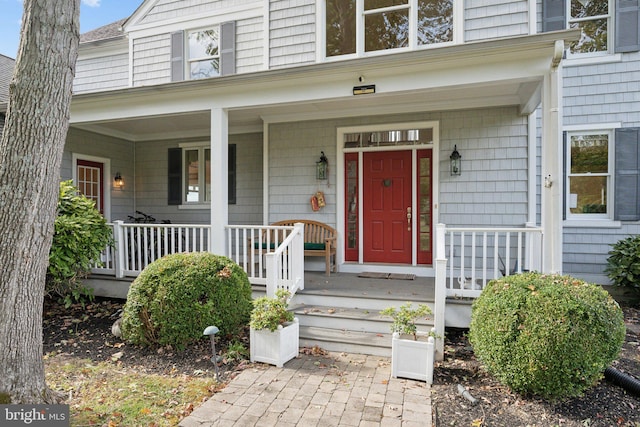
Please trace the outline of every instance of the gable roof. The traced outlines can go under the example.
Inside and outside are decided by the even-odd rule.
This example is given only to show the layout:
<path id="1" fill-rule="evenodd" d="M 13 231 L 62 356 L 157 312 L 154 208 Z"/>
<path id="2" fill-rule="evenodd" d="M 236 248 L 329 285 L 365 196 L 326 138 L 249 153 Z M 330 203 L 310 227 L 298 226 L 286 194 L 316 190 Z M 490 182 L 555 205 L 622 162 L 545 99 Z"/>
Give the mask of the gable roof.
<path id="1" fill-rule="evenodd" d="M 120 38 L 124 37 L 123 25 L 128 18 L 124 18 L 119 20 L 101 27 L 95 29 L 87 32 L 80 35 L 80 42 L 81 44 Z"/>
<path id="2" fill-rule="evenodd" d="M 8 102 L 9 94 L 9 84 L 12 77 L 13 72 L 15 64 L 15 60 L 4 55 L 0 54 L 0 103 L 4 103 Z"/>

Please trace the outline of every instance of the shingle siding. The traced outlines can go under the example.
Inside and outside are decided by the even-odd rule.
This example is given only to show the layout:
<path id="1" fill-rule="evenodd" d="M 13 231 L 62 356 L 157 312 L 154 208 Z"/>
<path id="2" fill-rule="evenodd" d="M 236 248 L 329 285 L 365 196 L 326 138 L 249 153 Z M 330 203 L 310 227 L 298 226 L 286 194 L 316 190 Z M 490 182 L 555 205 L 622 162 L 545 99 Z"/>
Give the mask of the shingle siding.
<path id="1" fill-rule="evenodd" d="M 207 14 L 212 14 L 213 12 L 239 6 L 255 4 L 261 4 L 261 1 L 251 0 L 220 0 L 216 1 L 206 0 L 160 0 L 155 5 L 144 17 L 139 23 L 146 24 L 172 19 L 177 19 L 185 17 L 200 16 Z"/>
<path id="2" fill-rule="evenodd" d="M 504 37 L 523 35 L 529 34 L 529 13 L 527 0 L 466 0 L 465 4 L 464 23 L 465 41 L 476 41 Z"/>
<path id="3" fill-rule="evenodd" d="M 270 0 L 269 29 L 269 67 L 273 69 L 303 64 L 314 63 L 316 59 L 316 12 L 314 0 Z"/>
<path id="4" fill-rule="evenodd" d="M 192 223 L 201 224 L 210 222 L 210 212 L 209 208 L 197 209 L 181 209 L 177 206 L 170 206 L 167 202 L 167 173 L 168 149 L 178 147 L 181 141 L 153 141 L 136 143 L 135 153 L 136 157 L 136 197 L 137 209 L 153 214 L 158 220 L 167 219 L 175 223 Z M 229 144 L 236 144 L 237 169 L 236 184 L 236 205 L 229 205 L 229 224 L 262 224 L 262 209 L 263 205 L 262 182 L 263 161 L 262 156 L 262 133 L 257 133 L 246 134 L 229 136 Z M 207 140 L 202 140 L 203 145 L 207 145 Z"/>
<path id="5" fill-rule="evenodd" d="M 135 39 L 133 42 L 133 86 L 142 86 L 166 83 L 170 81 L 170 56 L 171 52 L 170 45 L 170 33 L 165 33 L 158 35 Z"/>
<path id="6" fill-rule="evenodd" d="M 129 86 L 129 57 L 127 52 L 120 54 L 94 58 L 84 59 L 78 59 L 76 67 L 76 73 L 73 87 L 74 93 L 78 93 L 125 88 Z"/>
<path id="7" fill-rule="evenodd" d="M 527 164 L 527 118 L 519 115 L 515 107 L 498 108 L 436 113 L 379 116 L 334 120 L 312 121 L 269 125 L 269 178 L 269 223 L 295 216 L 312 216 L 335 227 L 336 209 L 336 188 L 332 183 L 320 182 L 315 179 L 315 163 L 321 149 L 325 152 L 331 166 L 336 164 L 335 131 L 336 127 L 384 123 L 420 121 L 440 121 L 439 165 L 440 171 L 440 216 L 438 220 L 452 226 L 522 226 L 527 220 Z M 462 155 L 462 176 L 453 177 L 449 175 L 449 156 L 455 144 Z M 313 212 L 309 203 L 310 196 L 319 190 L 324 191 L 326 205 L 320 212 Z M 295 149 L 291 149 L 291 141 L 296 141 Z M 298 183 L 292 187 L 291 182 Z"/>

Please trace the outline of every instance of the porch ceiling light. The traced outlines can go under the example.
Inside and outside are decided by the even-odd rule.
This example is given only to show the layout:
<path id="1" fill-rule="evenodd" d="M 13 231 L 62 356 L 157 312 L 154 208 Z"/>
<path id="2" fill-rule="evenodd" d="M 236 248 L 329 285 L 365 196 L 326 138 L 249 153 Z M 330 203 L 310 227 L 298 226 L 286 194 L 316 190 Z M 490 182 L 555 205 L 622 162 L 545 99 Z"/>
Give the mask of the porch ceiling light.
<path id="1" fill-rule="evenodd" d="M 124 181 L 120 173 L 121 172 L 116 172 L 114 179 L 114 187 L 118 188 L 122 188 L 124 184 Z"/>
<path id="2" fill-rule="evenodd" d="M 461 156 L 459 152 L 457 150 L 457 145 L 454 145 L 454 151 L 451 153 L 450 158 L 450 173 L 452 176 L 456 176 L 461 175 Z"/>
<path id="3" fill-rule="evenodd" d="M 328 160 L 323 151 L 321 151 L 321 155 L 320 160 L 316 162 L 316 179 L 319 180 L 327 180 Z"/>

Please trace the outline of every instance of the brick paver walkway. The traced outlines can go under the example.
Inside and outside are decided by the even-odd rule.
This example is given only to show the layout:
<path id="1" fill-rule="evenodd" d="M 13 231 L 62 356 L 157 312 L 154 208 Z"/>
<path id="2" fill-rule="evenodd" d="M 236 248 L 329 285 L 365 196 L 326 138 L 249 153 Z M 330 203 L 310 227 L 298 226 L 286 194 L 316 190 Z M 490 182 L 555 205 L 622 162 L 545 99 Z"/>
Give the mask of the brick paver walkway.
<path id="1" fill-rule="evenodd" d="M 258 426 L 262 427 L 275 426 L 407 426 L 431 427 L 432 423 L 432 412 L 429 386 L 419 381 L 391 378 L 390 359 L 384 357 L 339 353 L 331 353 L 326 355 L 301 355 L 285 364 L 284 369 L 258 363 L 244 370 L 221 391 L 213 396 L 179 424 L 183 427 L 204 426 Z"/>

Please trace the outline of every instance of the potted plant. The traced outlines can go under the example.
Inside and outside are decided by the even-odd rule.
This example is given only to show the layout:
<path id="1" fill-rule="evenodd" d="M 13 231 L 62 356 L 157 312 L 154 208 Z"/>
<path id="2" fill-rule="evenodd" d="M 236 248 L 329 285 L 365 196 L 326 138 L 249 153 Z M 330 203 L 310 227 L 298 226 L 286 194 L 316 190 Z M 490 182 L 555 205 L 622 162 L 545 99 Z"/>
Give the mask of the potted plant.
<path id="1" fill-rule="evenodd" d="M 390 327 L 393 333 L 392 340 L 392 376 L 426 381 L 430 385 L 433 381 L 433 371 L 435 347 L 433 330 L 428 332 L 417 331 L 416 321 L 420 318 L 425 318 L 432 313 L 429 307 L 423 303 L 414 307 L 410 301 L 397 308 L 389 307 L 381 311 L 380 315 L 392 317 L 393 321 Z"/>
<path id="2" fill-rule="evenodd" d="M 294 317 L 292 312 L 288 311 L 288 299 L 291 293 L 282 289 L 277 289 L 275 297 L 262 297 L 253 301 L 253 308 L 250 320 L 250 361 L 255 362 L 262 362 L 282 367 L 285 363 L 298 355 L 299 347 L 299 326 L 298 319 Z"/>

